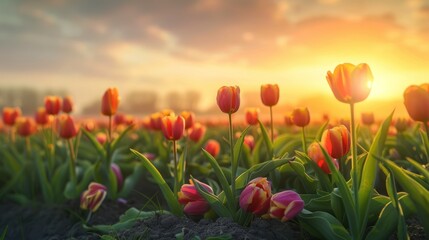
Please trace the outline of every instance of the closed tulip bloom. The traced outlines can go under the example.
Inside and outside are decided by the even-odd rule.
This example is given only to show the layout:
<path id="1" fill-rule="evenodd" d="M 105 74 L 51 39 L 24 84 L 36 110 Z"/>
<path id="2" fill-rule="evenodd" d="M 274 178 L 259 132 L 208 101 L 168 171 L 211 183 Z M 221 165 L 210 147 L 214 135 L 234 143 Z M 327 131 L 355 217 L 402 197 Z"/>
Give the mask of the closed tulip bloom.
<path id="1" fill-rule="evenodd" d="M 207 212 L 210 208 L 210 206 L 208 202 L 199 194 L 192 180 L 190 180 L 190 184 L 186 184 L 182 185 L 180 192 L 178 194 L 178 200 L 180 204 L 184 205 L 184 213 L 188 215 L 202 215 Z M 198 182 L 207 192 L 212 193 L 214 193 L 213 192 L 212 188 L 208 185 L 204 183 L 198 181 Z"/>
<path id="2" fill-rule="evenodd" d="M 320 144 L 316 142 L 314 142 L 308 147 L 307 152 L 307 153 L 310 158 L 311 159 L 327 174 L 331 174 L 331 172 L 329 168 L 329 166 L 322 151 Z M 334 163 L 335 167 L 338 169 L 339 167 L 338 162 L 336 159 L 332 158 L 331 159 Z"/>
<path id="3" fill-rule="evenodd" d="M 193 127 L 189 129 L 189 139 L 193 141 L 194 142 L 198 142 L 202 139 L 205 134 L 206 130 L 206 127 L 203 125 L 199 123 L 195 123 Z"/>
<path id="4" fill-rule="evenodd" d="M 414 121 L 429 122 L 429 83 L 426 83 L 418 86 L 416 85 L 412 85 L 407 88 L 404 93 L 404 104 L 409 115 Z"/>
<path id="5" fill-rule="evenodd" d="M 252 152 L 255 146 L 255 141 L 253 136 L 251 135 L 246 135 L 244 138 L 244 142 L 243 142 L 245 146 L 247 146 L 251 152 Z"/>
<path id="6" fill-rule="evenodd" d="M 326 78 L 336 98 L 341 102 L 350 104 L 360 102 L 367 98 L 372 88 L 373 76 L 369 66 L 365 63 L 358 64 L 357 66 L 349 63 L 343 63 L 345 64 L 340 64 L 335 68 L 334 73 L 328 71 Z"/>
<path id="7" fill-rule="evenodd" d="M 240 88 L 237 86 L 224 86 L 220 88 L 219 89 L 217 93 L 217 103 L 221 111 L 225 113 L 231 114 L 237 112 L 240 106 Z"/>
<path id="8" fill-rule="evenodd" d="M 259 118 L 259 108 L 247 108 L 246 111 L 245 116 L 247 124 L 252 125 L 256 125 L 260 122 L 258 122 Z"/>
<path id="9" fill-rule="evenodd" d="M 23 117 L 21 117 L 17 119 L 17 132 L 20 136 L 25 137 L 31 136 L 33 134 L 37 131 L 37 127 L 35 121 L 31 118 Z"/>
<path id="10" fill-rule="evenodd" d="M 261 85 L 261 97 L 262 103 L 266 106 L 273 106 L 277 104 L 279 100 L 279 88 L 277 84 L 263 84 L 265 85 Z"/>
<path id="11" fill-rule="evenodd" d="M 249 182 L 245 188 L 240 194 L 239 203 L 240 207 L 245 211 L 250 212 L 256 215 L 261 215 L 266 214 L 270 206 L 271 190 L 271 186 L 270 182 L 268 182 L 266 178 L 262 177 L 258 177 Z"/>
<path id="12" fill-rule="evenodd" d="M 17 108 L 4 107 L 3 109 L 3 113 L 2 115 L 4 124 L 9 126 L 13 126 L 16 122 L 17 118 L 21 116 L 21 112 L 20 108 L 16 107 Z"/>
<path id="13" fill-rule="evenodd" d="M 81 209 L 86 210 L 90 210 L 88 211 L 94 212 L 99 208 L 105 198 L 107 194 L 107 187 L 101 184 L 95 182 L 91 182 L 89 185 L 87 190 L 82 193 L 80 200 L 80 205 Z"/>
<path id="14" fill-rule="evenodd" d="M 190 128 L 194 125 L 195 115 L 193 112 L 187 111 L 183 111 L 181 114 L 182 118 L 183 117 L 185 121 L 185 129 L 189 129 Z"/>
<path id="15" fill-rule="evenodd" d="M 287 221 L 293 218 L 303 210 L 304 206 L 304 202 L 301 198 L 300 195 L 295 192 L 290 190 L 286 190 L 272 195 L 270 203 L 269 214 L 271 218 L 279 219 L 282 223 L 283 222 Z"/>
<path id="16" fill-rule="evenodd" d="M 349 132 L 345 126 L 344 125 L 340 125 L 330 129 L 326 129 L 323 134 L 322 136 L 321 143 L 325 148 L 329 155 L 334 158 L 338 159 L 344 156 L 349 152 L 350 148 L 350 139 Z"/>
<path id="17" fill-rule="evenodd" d="M 59 134 L 61 138 L 65 139 L 69 139 L 74 137 L 77 135 L 78 131 L 78 129 L 75 124 L 73 118 L 69 115 L 62 115 L 60 119 L 60 130 Z"/>
<path id="18" fill-rule="evenodd" d="M 114 173 L 117 180 L 117 185 L 119 191 L 122 188 L 123 184 L 123 176 L 120 168 L 116 163 L 112 163 L 111 166 L 111 168 L 113 172 Z"/>
<path id="19" fill-rule="evenodd" d="M 43 126 L 49 124 L 51 122 L 51 118 L 49 114 L 47 113 L 45 108 L 44 107 L 40 107 L 35 114 L 35 117 L 34 117 L 37 124 Z"/>
<path id="20" fill-rule="evenodd" d="M 158 112 L 150 115 L 150 125 L 153 130 L 162 130 L 162 118 L 165 116 L 162 113 Z"/>
<path id="21" fill-rule="evenodd" d="M 99 132 L 96 134 L 96 138 L 97 142 L 101 144 L 102 145 L 104 145 L 107 141 L 107 135 L 103 132 Z"/>
<path id="22" fill-rule="evenodd" d="M 374 113 L 370 112 L 371 113 L 361 113 L 362 123 L 365 125 L 369 126 L 373 124 L 374 124 L 375 120 Z"/>
<path id="23" fill-rule="evenodd" d="M 61 98 L 57 96 L 47 96 L 46 98 L 45 96 L 45 101 L 44 101 L 46 112 L 51 115 L 58 115 L 61 109 Z"/>
<path id="24" fill-rule="evenodd" d="M 166 116 L 162 118 L 162 130 L 164 135 L 167 140 L 174 140 L 172 141 L 178 140 L 183 136 L 185 128 L 185 121 L 182 116 Z"/>
<path id="25" fill-rule="evenodd" d="M 63 98 L 62 107 L 62 111 L 65 113 L 71 113 L 73 110 L 73 102 L 71 97 L 69 96 L 67 96 Z"/>
<path id="26" fill-rule="evenodd" d="M 291 119 L 294 125 L 301 127 L 304 127 L 308 125 L 310 121 L 310 114 L 308 108 L 297 108 L 295 109 L 294 109 L 291 115 Z"/>
<path id="27" fill-rule="evenodd" d="M 101 111 L 103 115 L 108 116 L 112 116 L 116 114 L 118 108 L 119 102 L 119 94 L 117 88 L 110 88 L 106 90 L 102 98 L 102 102 Z"/>
<path id="28" fill-rule="evenodd" d="M 113 121 L 115 125 L 121 125 L 125 124 L 126 120 L 126 115 L 122 113 L 118 113 L 116 114 L 115 115 Z"/>
<path id="29" fill-rule="evenodd" d="M 213 139 L 209 140 L 208 140 L 204 148 L 204 149 L 214 157 L 216 158 L 218 155 L 220 151 L 220 146 L 219 142 Z"/>

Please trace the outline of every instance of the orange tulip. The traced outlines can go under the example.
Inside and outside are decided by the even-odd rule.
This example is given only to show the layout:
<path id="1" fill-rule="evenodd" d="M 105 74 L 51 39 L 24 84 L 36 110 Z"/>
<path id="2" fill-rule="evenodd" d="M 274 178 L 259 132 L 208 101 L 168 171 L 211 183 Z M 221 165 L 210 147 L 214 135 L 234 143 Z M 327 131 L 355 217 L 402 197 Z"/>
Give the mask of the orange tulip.
<path id="1" fill-rule="evenodd" d="M 20 136 L 25 137 L 31 136 L 31 135 L 35 133 L 37 129 L 36 124 L 33 119 L 25 117 L 21 117 L 17 119 L 17 131 Z"/>
<path id="2" fill-rule="evenodd" d="M 73 102 L 71 97 L 69 96 L 67 96 L 63 98 L 62 111 L 65 113 L 71 113 L 73 109 Z"/>
<path id="3" fill-rule="evenodd" d="M 237 112 L 240 106 L 240 88 L 237 86 L 224 86 L 220 88 L 219 89 L 217 93 L 217 103 L 221 111 L 225 113 L 231 114 Z"/>
<path id="4" fill-rule="evenodd" d="M 208 140 L 204 148 L 204 149 L 214 157 L 216 158 L 220 151 L 220 146 L 219 142 L 213 139 L 209 140 Z"/>
<path id="5" fill-rule="evenodd" d="M 61 108 L 61 98 L 57 96 L 47 96 L 46 98 L 45 96 L 45 101 L 44 101 L 46 112 L 51 115 L 56 115 L 60 112 Z"/>
<path id="6" fill-rule="evenodd" d="M 162 128 L 162 118 L 165 116 L 162 113 L 158 112 L 150 115 L 150 125 L 153 130 L 161 130 Z"/>
<path id="7" fill-rule="evenodd" d="M 199 123 L 195 123 L 193 127 L 191 129 L 190 127 L 189 135 L 189 139 L 193 141 L 194 142 L 199 142 L 204 135 L 206 131 L 206 127 L 203 125 Z"/>
<path id="8" fill-rule="evenodd" d="M 373 77 L 372 73 L 369 67 L 366 63 L 362 63 L 356 66 L 352 64 L 348 63 L 343 63 L 345 64 L 340 64 L 335 68 L 334 73 L 328 70 L 326 78 L 336 98 L 341 102 L 350 104 L 360 102 L 366 99 L 370 92 L 372 87 Z"/>
<path id="9" fill-rule="evenodd" d="M 256 125 L 258 124 L 259 114 L 259 108 L 247 108 L 246 111 L 245 115 L 247 124 L 252 125 Z"/>
<path id="10" fill-rule="evenodd" d="M 183 117 L 181 116 L 166 116 L 162 118 L 162 130 L 164 135 L 166 139 L 176 141 L 174 140 L 178 140 L 183 136 L 185 128 L 185 121 Z"/>
<path id="11" fill-rule="evenodd" d="M 21 112 L 20 108 L 16 107 L 16 108 L 5 107 L 4 109 L 3 107 L 3 116 L 2 114 L 4 124 L 9 126 L 13 126 L 15 123 L 17 119 L 17 118 L 21 116 Z"/>
<path id="12" fill-rule="evenodd" d="M 45 108 L 44 107 L 40 107 L 35 114 L 35 119 L 36 123 L 43 126 L 49 124 L 51 120 L 50 115 L 47 113 Z"/>
<path id="13" fill-rule="evenodd" d="M 409 115 L 413 120 L 418 121 L 425 122 L 429 121 L 429 84 L 426 83 L 419 86 L 412 85 L 407 88 L 404 93 L 404 104 Z"/>
<path id="14" fill-rule="evenodd" d="M 365 125 L 371 126 L 370 125 L 374 124 L 375 120 L 374 113 L 370 112 L 368 113 L 361 113 L 361 115 L 362 123 Z"/>
<path id="15" fill-rule="evenodd" d="M 294 109 L 291 115 L 291 119 L 294 125 L 301 127 L 304 127 L 308 125 L 310 121 L 310 114 L 308 108 L 297 108 L 295 109 Z"/>
<path id="16" fill-rule="evenodd" d="M 59 134 L 61 138 L 68 139 L 72 138 L 76 136 L 78 132 L 78 129 L 74 123 L 74 122 L 71 116 L 69 115 L 62 115 L 60 119 L 60 130 Z"/>
<path id="17" fill-rule="evenodd" d="M 316 142 L 314 142 L 308 147 L 307 151 L 308 155 L 322 170 L 323 171 L 327 174 L 331 174 L 327 161 L 325 158 L 320 145 Z M 333 158 L 330 159 L 334 162 L 335 167 L 338 169 L 339 167 L 337 159 Z"/>
<path id="18" fill-rule="evenodd" d="M 183 117 L 185 121 L 185 129 L 187 129 L 191 128 L 194 124 L 195 114 L 193 112 L 187 111 L 183 111 L 181 114 L 182 118 Z"/>
<path id="19" fill-rule="evenodd" d="M 330 156 L 334 158 L 338 159 L 344 156 L 349 152 L 350 148 L 350 140 L 349 133 L 345 125 L 339 125 L 341 126 L 337 126 L 330 129 L 325 130 L 322 136 L 321 143 L 325 148 Z"/>
<path id="20" fill-rule="evenodd" d="M 106 90 L 102 98 L 102 104 L 101 111 L 103 115 L 108 116 L 112 116 L 116 114 L 118 108 L 119 100 L 119 96 L 117 88 L 110 88 Z"/>
<path id="21" fill-rule="evenodd" d="M 265 84 L 261 86 L 261 97 L 262 103 L 266 106 L 273 106 L 277 104 L 279 100 L 279 88 L 277 84 Z"/>

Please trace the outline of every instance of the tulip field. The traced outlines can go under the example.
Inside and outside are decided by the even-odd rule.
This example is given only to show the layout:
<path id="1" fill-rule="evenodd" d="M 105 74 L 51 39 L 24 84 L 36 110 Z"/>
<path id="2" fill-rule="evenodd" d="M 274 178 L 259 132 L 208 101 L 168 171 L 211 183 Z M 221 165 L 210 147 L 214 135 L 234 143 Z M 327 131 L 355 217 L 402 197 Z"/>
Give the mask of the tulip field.
<path id="1" fill-rule="evenodd" d="M 219 115 L 216 119 L 203 119 L 191 111 L 176 112 L 166 109 L 140 118 L 118 113 L 120 91 L 114 87 L 107 89 L 100 99 L 100 114 L 94 119 L 75 117 L 73 101 L 70 97 L 48 96 L 33 116 L 22 116 L 19 105 L 3 108 L 3 125 L 0 137 L 0 205 L 17 207 L 56 206 L 68 217 L 74 231 L 60 229 L 55 239 L 306 239 L 426 239 L 429 235 L 429 110 L 429 84 L 413 85 L 404 90 L 404 104 L 409 114 L 409 118 L 398 118 L 393 111 L 380 122 L 376 122 L 371 112 L 356 116 L 356 107 L 370 95 L 374 79 L 369 66 L 364 63 L 356 65 L 345 63 L 326 73 L 326 80 L 333 93 L 332 97 L 349 106 L 349 120 L 341 123 L 333 118 L 321 123 L 312 123 L 311 112 L 304 106 L 297 107 L 281 123 L 274 121 L 281 90 L 277 84 L 262 84 L 260 90 L 261 103 L 269 110 L 269 122 L 262 122 L 259 108 L 240 108 L 240 86 L 223 86 L 216 90 Z M 25 220 L 19 224 L 6 217 L 0 217 L 0 239 L 51 239 L 49 235 L 32 236 L 25 226 Z M 243 231 L 216 231 L 213 226 L 209 235 L 200 230 L 190 230 L 180 224 L 187 221 L 197 224 L 223 220 L 240 227 Z M 174 216 L 181 229 L 156 234 L 145 222 L 161 216 Z M 119 204 L 128 208 L 117 215 L 113 222 L 103 222 L 103 216 Z M 256 225 L 268 223 L 259 235 L 246 230 Z M 245 125 L 236 116 L 239 111 L 244 114 Z M 130 235 L 129 230 L 139 228 L 143 229 Z M 269 225 L 278 226 L 275 231 Z"/>

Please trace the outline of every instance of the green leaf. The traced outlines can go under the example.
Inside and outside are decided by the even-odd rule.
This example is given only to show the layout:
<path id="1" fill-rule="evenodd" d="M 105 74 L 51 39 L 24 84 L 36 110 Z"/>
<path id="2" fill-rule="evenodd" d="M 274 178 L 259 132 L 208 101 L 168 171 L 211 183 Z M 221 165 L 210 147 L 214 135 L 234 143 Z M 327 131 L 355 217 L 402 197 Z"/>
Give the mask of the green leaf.
<path id="1" fill-rule="evenodd" d="M 333 189 L 331 182 L 328 175 L 311 159 L 308 155 L 302 152 L 298 151 L 294 152 L 296 153 L 297 157 L 310 165 L 318 178 L 321 189 L 322 190 L 327 192 L 331 192 Z"/>
<path id="2" fill-rule="evenodd" d="M 100 156 L 104 159 L 107 157 L 107 154 L 105 150 L 101 144 L 97 141 L 96 137 L 91 134 L 91 133 L 87 131 L 83 128 L 81 128 L 81 130 L 85 136 L 89 139 L 91 143 L 94 147 Z"/>
<path id="3" fill-rule="evenodd" d="M 172 213 L 179 216 L 183 215 L 183 211 L 181 206 L 179 203 L 175 193 L 173 193 L 173 192 L 159 172 L 149 159 L 147 159 L 144 155 L 133 149 L 130 149 L 131 152 L 138 157 L 143 165 L 149 172 L 152 176 L 160 188 L 167 203 Z"/>
<path id="4" fill-rule="evenodd" d="M 53 193 L 52 186 L 47 177 L 47 176 L 44 164 L 43 165 L 42 159 L 39 158 L 41 157 L 36 157 L 36 159 L 34 159 L 36 163 L 37 172 L 39 177 L 40 185 L 42 189 L 42 193 L 45 201 L 48 202 L 52 202 L 53 200 Z"/>
<path id="5" fill-rule="evenodd" d="M 181 154 L 179 158 L 178 167 L 178 175 L 177 177 L 178 187 L 182 186 L 185 182 L 185 178 L 186 162 L 188 150 L 187 146 Z"/>
<path id="6" fill-rule="evenodd" d="M 9 191 L 10 190 L 15 187 L 15 186 L 21 178 L 24 171 L 24 169 L 20 169 L 16 174 L 14 174 L 13 178 L 9 181 L 3 186 L 1 186 L 0 191 L 0 199 L 3 199 L 4 195 L 8 193 Z"/>
<path id="7" fill-rule="evenodd" d="M 141 163 L 139 163 L 134 166 L 134 168 L 133 173 L 127 177 L 126 178 L 124 182 L 123 186 L 120 193 L 119 192 L 119 197 L 127 197 L 131 192 L 134 188 L 140 179 L 143 174 L 144 170 L 143 164 Z"/>
<path id="8" fill-rule="evenodd" d="M 305 208 L 310 211 L 317 211 L 332 212 L 331 201 L 331 194 L 320 195 L 318 194 L 300 194 L 301 198 L 304 200 L 305 204 Z"/>
<path id="9" fill-rule="evenodd" d="M 416 168 L 418 172 L 419 172 L 423 175 L 425 182 L 429 183 L 429 170 L 424 167 L 419 163 L 410 158 L 406 158 L 406 160 L 412 164 L 412 166 Z"/>
<path id="10" fill-rule="evenodd" d="M 321 237 L 324 239 L 332 239 L 330 240 L 342 239 L 346 240 L 348 239 L 352 239 L 348 232 L 344 227 L 335 217 L 328 213 L 319 211 L 313 212 L 309 211 L 305 209 L 298 215 L 298 219 L 302 227 L 311 234 L 316 237 Z"/>
<path id="11" fill-rule="evenodd" d="M 6 225 L 6 226 L 3 230 L 1 235 L 0 236 L 0 240 L 5 240 L 6 239 L 6 235 L 8 230 L 8 225 Z"/>
<path id="12" fill-rule="evenodd" d="M 111 143 L 111 151 L 113 152 L 116 148 L 119 143 L 130 130 L 133 129 L 134 125 L 135 124 L 132 124 L 128 126 L 125 130 L 121 132 L 119 136 Z"/>
<path id="13" fill-rule="evenodd" d="M 258 119 L 259 124 L 262 134 L 267 150 L 268 155 L 268 159 L 272 159 L 273 157 L 273 151 L 274 153 L 273 147 L 273 143 L 271 141 L 267 131 L 265 127 L 261 121 L 259 120 Z"/>
<path id="14" fill-rule="evenodd" d="M 315 141 L 321 141 L 321 137 L 322 137 L 324 131 L 328 125 L 329 124 L 329 120 L 325 122 L 322 126 L 322 127 L 319 128 L 316 134 Z"/>

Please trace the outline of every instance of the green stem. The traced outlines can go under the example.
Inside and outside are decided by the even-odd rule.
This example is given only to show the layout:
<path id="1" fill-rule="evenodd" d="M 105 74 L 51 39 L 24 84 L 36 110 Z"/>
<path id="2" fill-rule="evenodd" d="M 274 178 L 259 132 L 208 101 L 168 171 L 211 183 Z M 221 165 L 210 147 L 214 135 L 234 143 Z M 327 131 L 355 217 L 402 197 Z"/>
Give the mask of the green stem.
<path id="1" fill-rule="evenodd" d="M 232 196 L 235 203 L 235 180 L 236 176 L 237 166 L 236 162 L 234 160 L 234 153 L 233 134 L 232 115 L 231 113 L 228 114 L 229 120 L 229 137 L 230 149 L 231 167 L 232 172 L 231 177 L 231 186 Z M 234 207 L 235 209 L 235 204 Z"/>
<path id="2" fill-rule="evenodd" d="M 29 137 L 25 137 L 26 150 L 27 158 L 30 158 L 31 146 L 30 139 Z"/>
<path id="3" fill-rule="evenodd" d="M 86 219 L 86 224 L 90 225 L 89 224 L 89 222 L 92 216 L 92 211 L 89 211 L 89 212 Z"/>
<path id="4" fill-rule="evenodd" d="M 360 180 L 358 175 L 357 162 L 357 146 L 356 129 L 354 116 L 355 114 L 354 103 L 350 103 L 350 111 L 351 117 L 350 121 L 351 141 L 352 168 L 351 171 L 352 172 L 351 176 L 353 185 L 353 193 L 355 204 L 355 210 L 357 218 L 359 217 L 359 209 L 358 196 L 359 184 Z M 359 221 L 361 220 L 357 219 L 357 222 L 361 222 Z M 357 235 L 357 239 L 361 239 Z"/>
<path id="5" fill-rule="evenodd" d="M 75 165 L 76 167 L 75 160 L 75 155 L 73 146 L 72 139 L 69 139 L 67 140 L 69 149 L 70 157 L 70 171 L 71 179 L 73 183 L 77 183 Z"/>
<path id="6" fill-rule="evenodd" d="M 108 138 L 106 148 L 106 156 L 107 158 L 105 163 L 107 170 L 110 166 L 111 160 L 111 152 L 112 134 L 112 116 L 107 116 L 109 117 L 108 128 Z"/>
<path id="7" fill-rule="evenodd" d="M 271 136 L 271 142 L 274 143 L 274 128 L 273 119 L 272 106 L 270 106 L 270 120 Z"/>
<path id="8" fill-rule="evenodd" d="M 173 154 L 174 168 L 173 173 L 174 171 L 174 193 L 176 196 L 179 190 L 178 172 L 177 165 L 177 144 L 176 140 L 173 140 Z"/>
<path id="9" fill-rule="evenodd" d="M 303 152 L 307 152 L 306 142 L 305 127 L 302 127 L 302 142 Z"/>

